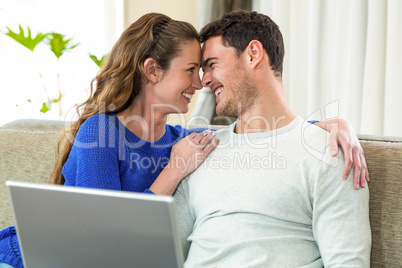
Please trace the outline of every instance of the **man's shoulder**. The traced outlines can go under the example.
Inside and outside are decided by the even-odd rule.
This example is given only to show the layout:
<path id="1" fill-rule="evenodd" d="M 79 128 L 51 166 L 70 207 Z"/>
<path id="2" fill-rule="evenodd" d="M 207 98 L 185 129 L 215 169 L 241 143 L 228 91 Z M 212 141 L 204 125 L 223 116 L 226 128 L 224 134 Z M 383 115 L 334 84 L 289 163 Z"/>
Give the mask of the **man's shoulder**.
<path id="1" fill-rule="evenodd" d="M 334 167 L 343 166 L 344 158 L 341 148 L 339 148 L 339 152 L 336 157 L 332 157 L 330 153 L 329 140 L 329 132 L 313 124 L 312 124 L 298 116 L 299 119 L 297 124 L 293 130 L 280 141 L 282 146 L 285 148 L 284 150 L 293 155 L 294 159 L 298 159 L 311 168 L 317 167 L 321 163 L 323 163 L 329 167 Z"/>
<path id="2" fill-rule="evenodd" d="M 228 125 L 228 126 L 223 127 L 217 130 L 216 130 L 215 134 L 216 138 L 222 139 L 223 138 L 229 138 L 229 135 L 232 130 L 233 132 L 233 128 L 232 125 Z"/>
<path id="3" fill-rule="evenodd" d="M 308 123 L 307 121 L 303 121 L 300 128 L 299 133 L 300 144 L 303 149 L 310 155 L 319 160 L 323 159 L 328 162 L 328 161 L 332 161 L 330 154 L 329 145 L 329 132 L 313 124 Z"/>

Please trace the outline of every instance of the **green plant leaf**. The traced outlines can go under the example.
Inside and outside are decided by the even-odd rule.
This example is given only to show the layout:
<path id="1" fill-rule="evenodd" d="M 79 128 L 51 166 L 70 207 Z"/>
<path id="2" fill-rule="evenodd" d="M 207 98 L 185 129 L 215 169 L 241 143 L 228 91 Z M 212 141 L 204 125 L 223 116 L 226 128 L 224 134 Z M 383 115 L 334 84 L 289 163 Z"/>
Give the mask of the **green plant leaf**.
<path id="1" fill-rule="evenodd" d="M 40 111 L 40 112 L 45 113 L 48 111 L 49 111 L 49 109 L 46 103 L 47 102 L 43 102 L 42 107 Z"/>
<path id="2" fill-rule="evenodd" d="M 55 55 L 58 60 L 65 52 L 73 49 L 79 45 L 79 43 L 75 44 L 71 44 L 72 40 L 73 39 L 66 39 L 64 35 L 57 33 L 49 33 L 47 36 L 48 41 L 51 50 Z"/>
<path id="3" fill-rule="evenodd" d="M 92 59 L 92 60 L 99 68 L 103 66 L 103 65 L 107 60 L 109 56 L 109 54 L 106 54 L 104 55 L 100 58 L 98 58 L 94 55 L 90 53 L 89 54 L 90 59 Z"/>
<path id="4" fill-rule="evenodd" d="M 61 101 L 62 96 L 61 93 L 57 99 L 55 98 L 50 100 L 50 103 L 57 103 Z"/>
<path id="5" fill-rule="evenodd" d="M 30 50 L 33 51 L 38 44 L 48 35 L 39 32 L 33 39 L 32 36 L 31 31 L 29 27 L 27 27 L 27 29 L 28 33 L 26 37 L 25 34 L 24 30 L 20 24 L 19 26 L 19 32 L 18 34 L 13 31 L 8 27 L 6 27 L 8 31 L 8 32 L 3 33 L 6 35 L 14 39 L 14 40 Z"/>

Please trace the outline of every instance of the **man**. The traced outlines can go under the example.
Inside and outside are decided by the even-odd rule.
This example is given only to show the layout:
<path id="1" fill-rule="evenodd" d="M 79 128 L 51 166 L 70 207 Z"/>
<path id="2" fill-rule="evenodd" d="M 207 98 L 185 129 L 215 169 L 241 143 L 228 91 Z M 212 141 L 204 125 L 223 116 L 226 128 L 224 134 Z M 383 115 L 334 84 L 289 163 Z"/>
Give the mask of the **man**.
<path id="1" fill-rule="evenodd" d="M 371 235 L 368 214 L 368 203 L 369 195 L 367 187 L 355 191 L 351 182 L 353 175 L 349 175 L 348 183 L 341 180 L 344 162 L 342 153 L 336 158 L 332 157 L 326 145 L 318 146 L 317 142 L 325 132 L 318 127 L 306 123 L 292 112 L 286 100 L 281 79 L 284 52 L 282 35 L 277 25 L 267 16 L 253 12 L 238 11 L 225 14 L 222 18 L 207 25 L 201 31 L 201 38 L 204 43 L 202 51 L 203 85 L 210 88 L 216 94 L 218 114 L 238 117 L 237 121 L 229 127 L 219 131 L 216 135 L 220 143 L 199 168 L 182 181 L 175 194 L 180 232 L 186 260 L 185 267 L 369 267 L 370 259 Z M 324 152 L 318 157 L 309 148 L 309 144 L 317 145 L 316 152 Z"/>

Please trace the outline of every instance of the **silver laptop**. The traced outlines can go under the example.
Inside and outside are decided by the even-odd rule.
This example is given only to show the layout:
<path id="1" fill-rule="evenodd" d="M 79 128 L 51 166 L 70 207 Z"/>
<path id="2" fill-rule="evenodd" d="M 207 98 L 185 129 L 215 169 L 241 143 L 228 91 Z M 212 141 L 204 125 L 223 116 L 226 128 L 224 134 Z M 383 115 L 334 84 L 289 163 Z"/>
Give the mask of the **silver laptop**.
<path id="1" fill-rule="evenodd" d="M 155 196 L 146 194 L 53 185 L 21 182 L 7 181 L 6 184 L 10 195 L 24 264 L 26 268 L 67 267 L 164 267 L 182 267 L 183 261 L 182 252 L 178 236 L 176 217 L 173 198 L 168 196 Z"/>

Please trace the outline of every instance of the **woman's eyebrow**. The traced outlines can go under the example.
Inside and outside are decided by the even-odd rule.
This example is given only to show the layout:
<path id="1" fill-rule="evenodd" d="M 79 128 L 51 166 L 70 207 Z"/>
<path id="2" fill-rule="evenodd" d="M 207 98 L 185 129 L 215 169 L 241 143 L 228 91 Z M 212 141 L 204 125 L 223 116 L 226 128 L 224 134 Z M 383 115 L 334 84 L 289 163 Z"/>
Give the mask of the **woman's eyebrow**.
<path id="1" fill-rule="evenodd" d="M 197 67 L 201 66 L 200 65 L 199 63 L 193 62 L 189 62 L 188 65 L 192 65 L 192 64 L 196 66 Z"/>

